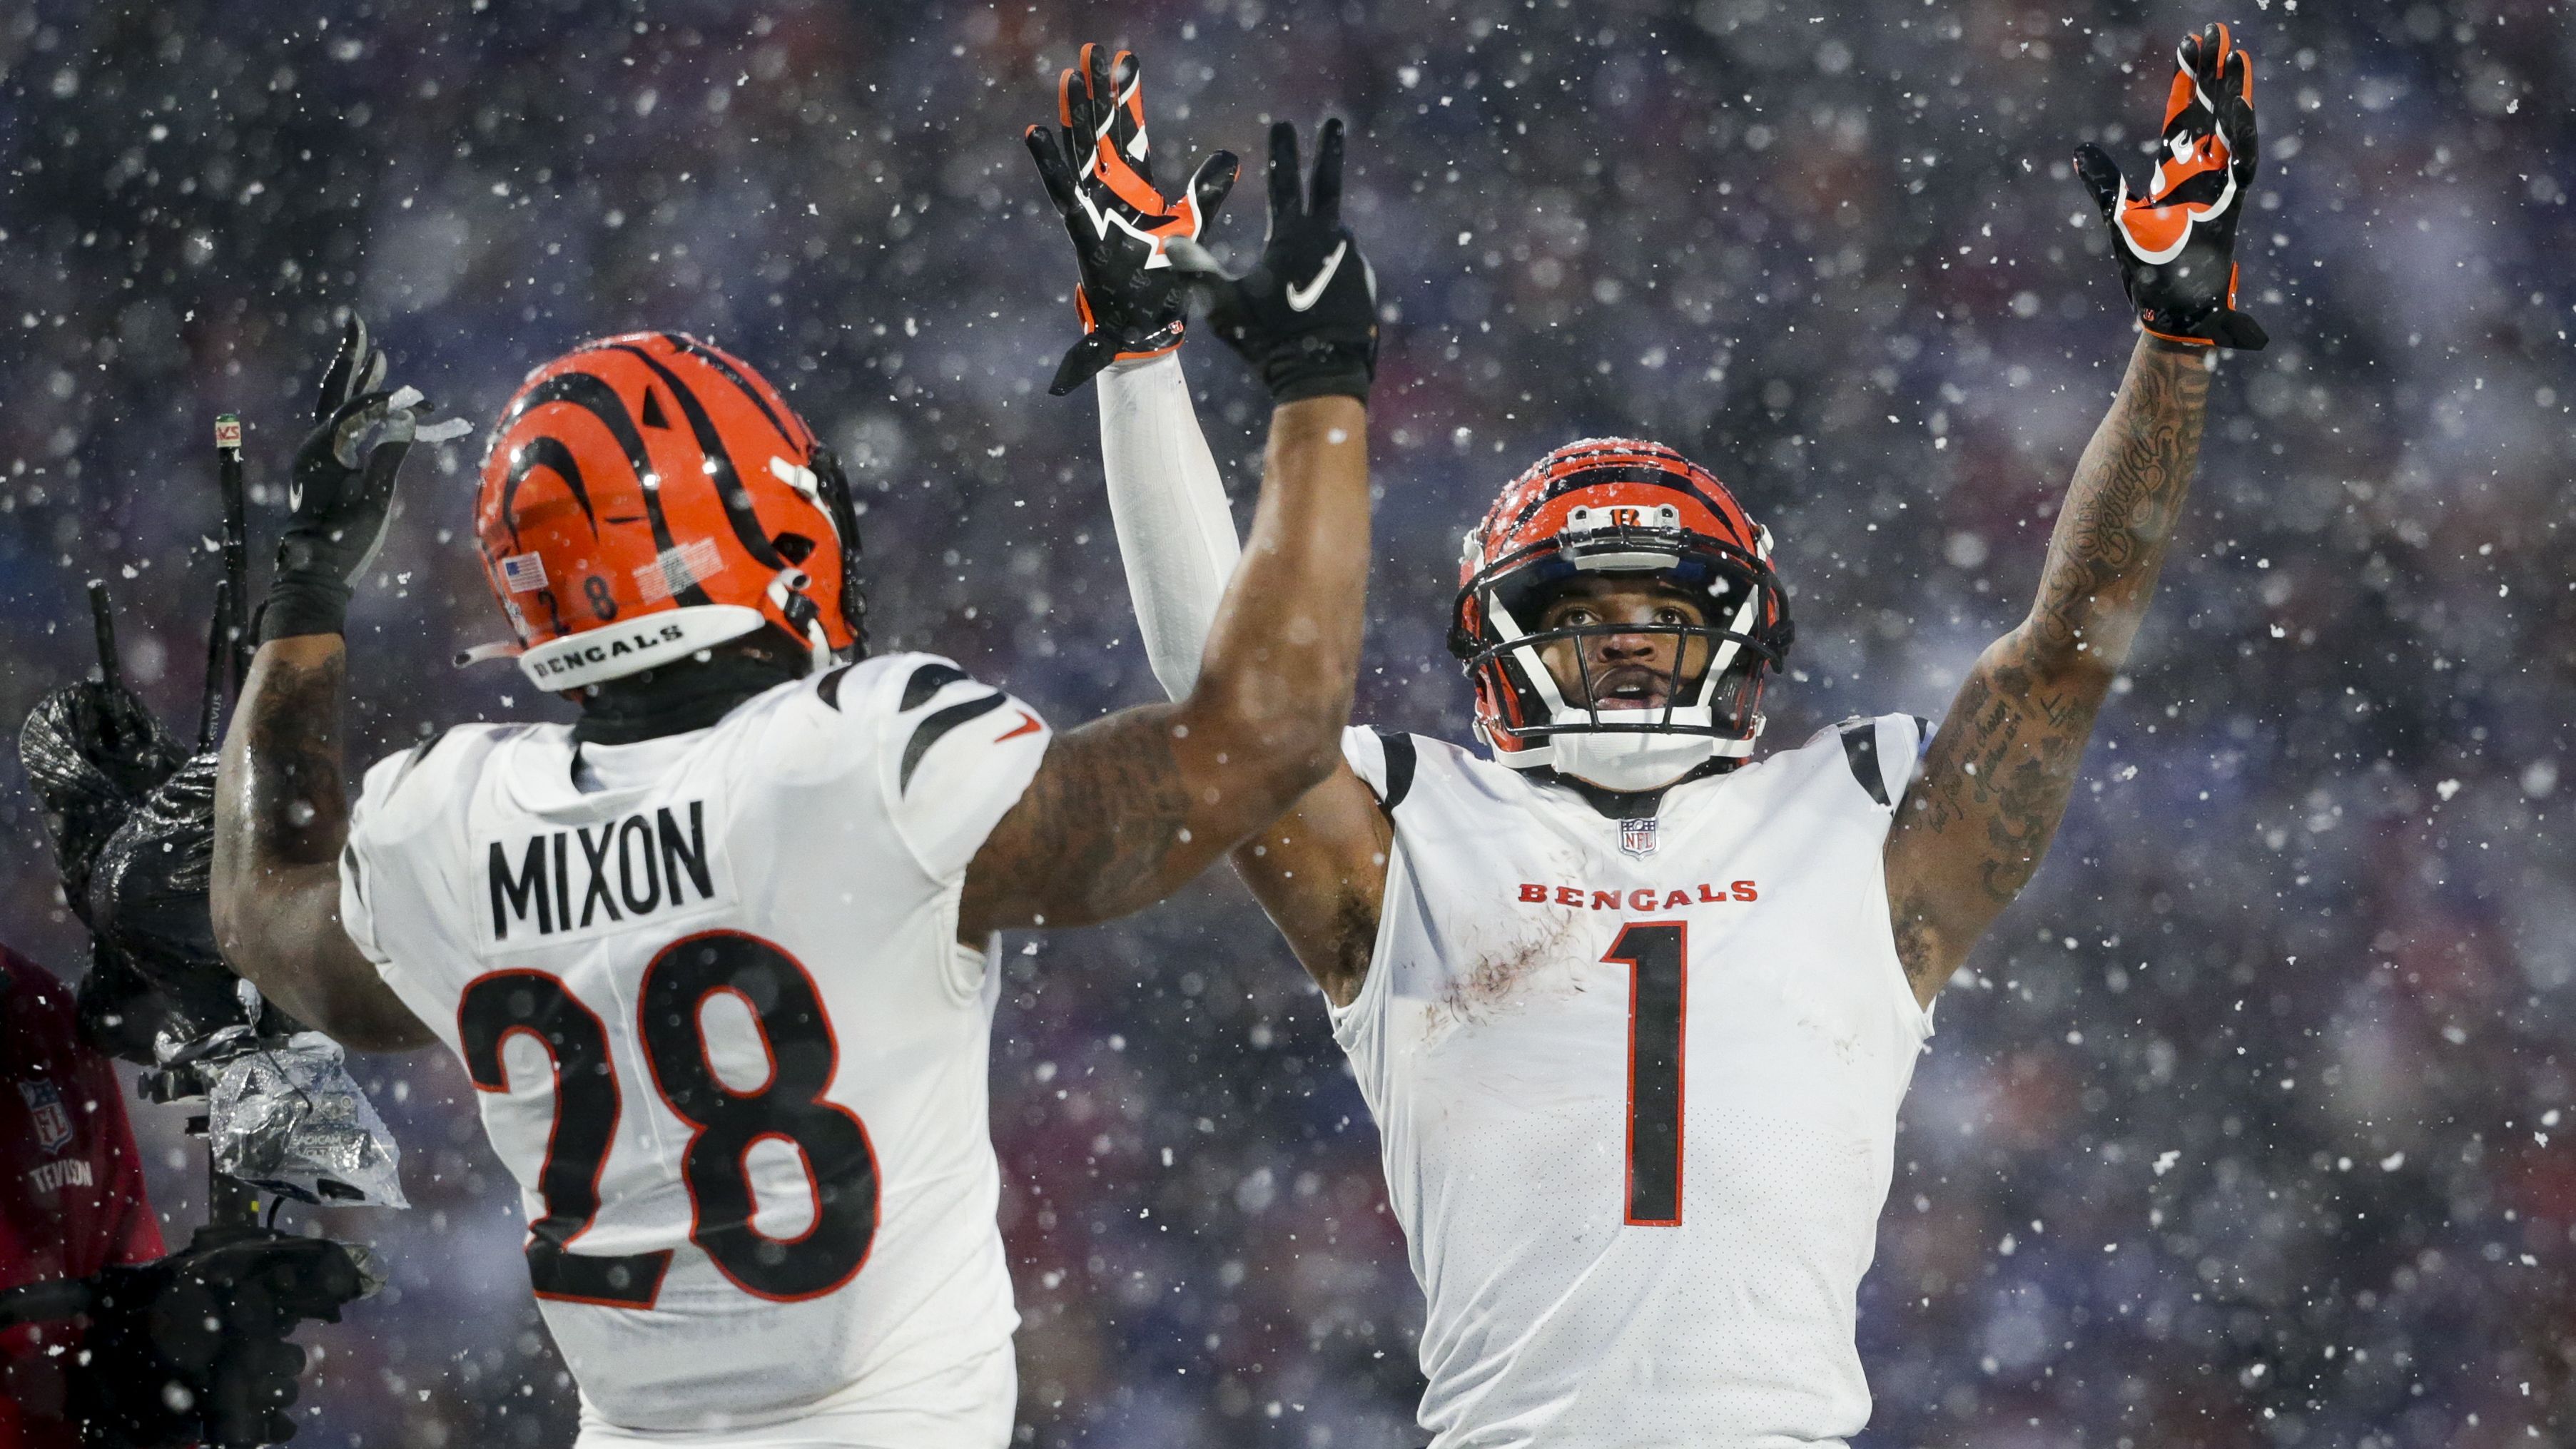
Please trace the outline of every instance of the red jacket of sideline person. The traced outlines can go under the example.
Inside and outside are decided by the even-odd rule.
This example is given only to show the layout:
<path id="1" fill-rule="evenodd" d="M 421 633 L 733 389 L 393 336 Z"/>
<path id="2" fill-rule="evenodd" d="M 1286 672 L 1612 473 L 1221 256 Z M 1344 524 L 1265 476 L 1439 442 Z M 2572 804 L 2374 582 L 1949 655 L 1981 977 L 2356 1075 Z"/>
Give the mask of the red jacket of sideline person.
<path id="1" fill-rule="evenodd" d="M 79 1040 L 71 989 L 52 974 L 0 946 L 0 1290 L 40 1281 L 87 1278 L 107 1267 L 145 1263 L 165 1255 L 163 1238 L 145 1197 L 141 1165 L 111 1061 Z M 58 1323 L 0 1330 L 0 1449 L 74 1449 L 79 1437 L 65 1419 L 65 1366 L 77 1349 L 77 1332 Z"/>

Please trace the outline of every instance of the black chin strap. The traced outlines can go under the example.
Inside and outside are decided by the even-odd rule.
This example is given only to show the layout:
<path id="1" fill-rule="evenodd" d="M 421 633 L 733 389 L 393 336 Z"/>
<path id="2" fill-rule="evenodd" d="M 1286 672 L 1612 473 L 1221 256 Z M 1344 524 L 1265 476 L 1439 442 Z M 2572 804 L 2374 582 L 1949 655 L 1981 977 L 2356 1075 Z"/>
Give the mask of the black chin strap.
<path id="1" fill-rule="evenodd" d="M 802 675 L 802 669 L 772 655 L 721 651 L 705 662 L 685 662 L 602 684 L 582 699 L 583 713 L 572 729 L 575 742 L 618 746 L 710 727 L 746 700 Z"/>
<path id="2" fill-rule="evenodd" d="M 1720 757 L 1708 760 L 1664 785 L 1643 791 L 1615 791 L 1544 767 L 1532 772 L 1573 791 L 1603 817 L 1615 820 L 1631 820 L 1657 817 L 1665 793 L 1685 783 L 1729 772 L 1744 763 L 1740 759 Z"/>

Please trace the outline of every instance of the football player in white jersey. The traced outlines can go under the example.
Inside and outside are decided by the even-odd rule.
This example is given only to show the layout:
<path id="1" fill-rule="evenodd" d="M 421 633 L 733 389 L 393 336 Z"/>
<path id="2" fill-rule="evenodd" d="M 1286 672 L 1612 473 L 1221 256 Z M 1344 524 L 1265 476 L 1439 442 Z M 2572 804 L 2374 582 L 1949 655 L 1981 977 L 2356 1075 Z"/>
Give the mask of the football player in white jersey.
<path id="1" fill-rule="evenodd" d="M 285 1008 L 355 1047 L 394 1050 L 441 1042 L 464 1061 L 494 1150 L 524 1189 L 530 1282 L 582 1394 L 582 1442 L 999 1449 L 1014 1428 L 1013 1313 L 986 1099 L 999 929 L 1099 922 L 1162 899 L 1333 769 L 1352 690 L 1367 556 L 1366 400 L 1376 338 L 1332 329 L 1371 309 L 1364 266 L 1333 280 L 1331 306 L 1291 309 L 1256 295 L 1229 311 L 1277 398 L 1258 519 L 1191 692 L 1053 735 L 1030 707 L 937 657 L 864 654 L 855 509 L 826 447 L 750 366 L 686 335 L 644 332 L 591 343 L 531 374 L 490 437 L 475 527 L 484 566 L 529 680 L 582 704 L 575 725 L 465 725 L 371 768 L 353 805 L 344 784 L 340 727 L 349 592 L 381 540 L 419 395 L 381 390 L 383 363 L 354 325 L 324 387 L 323 422 L 297 455 L 289 522 L 245 694 L 222 756 L 213 910 L 229 960 Z M 1191 232 L 1233 171 L 1223 156 L 1180 203 L 1129 209 L 1124 266 Z M 1270 246 L 1352 248 L 1348 231 L 1297 206 L 1293 154 Z M 1065 182 L 1113 128 L 1087 94 L 1056 143 Z M 1147 319 L 1104 298 L 1110 341 L 1142 321 L 1178 340 L 1179 314 Z M 1338 153 L 1326 148 L 1314 187 L 1337 186 Z"/>
<path id="2" fill-rule="evenodd" d="M 1343 768 L 1232 858 L 1317 984 L 1380 1130 L 1390 1198 L 1427 1300 L 1420 1419 L 1436 1447 L 1836 1445 L 1866 1423 L 1871 1402 L 1854 1343 L 1855 1300 L 1890 1180 L 1897 1113 L 1940 988 L 2035 869 L 2060 818 L 2096 717 L 2137 633 L 2195 466 L 2213 346 L 2260 347 L 2262 330 L 2233 306 L 2232 234 L 2256 153 L 2245 56 L 2220 26 L 2182 43 L 2160 166 L 2146 194 L 2130 195 L 2110 159 L 2088 148 L 2077 163 L 2103 210 L 2142 329 L 2116 399 L 2075 469 L 2028 618 L 1983 653 L 1936 732 L 1904 714 L 1853 720 L 1758 759 L 1761 689 L 1793 638 L 1770 539 L 1709 470 L 1654 442 L 1596 438 L 1557 449 L 1514 480 L 1468 536 L 1450 643 L 1474 682 L 1479 755 L 1441 741 L 1351 729 Z M 1232 548 L 1225 502 L 1174 358 L 1112 366 L 1100 395 L 1108 484 L 1149 649 L 1167 688 L 1187 689 Z M 1173 580 L 1194 580 L 1195 598 L 1170 606 Z"/>

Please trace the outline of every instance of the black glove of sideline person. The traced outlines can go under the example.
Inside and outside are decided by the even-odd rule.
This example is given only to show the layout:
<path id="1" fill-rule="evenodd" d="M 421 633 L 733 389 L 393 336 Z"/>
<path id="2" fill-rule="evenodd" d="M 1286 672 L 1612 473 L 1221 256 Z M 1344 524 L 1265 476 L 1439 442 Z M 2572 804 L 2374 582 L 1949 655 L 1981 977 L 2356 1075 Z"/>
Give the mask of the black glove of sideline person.
<path id="1" fill-rule="evenodd" d="M 427 405 L 415 389 L 383 390 L 388 358 L 371 342 L 363 322 L 353 316 L 346 324 L 337 353 L 322 382 L 316 408 L 317 426 L 305 437 L 293 461 L 288 499 L 290 515 L 259 621 L 260 640 L 343 632 L 353 588 L 381 547 L 394 510 L 397 475 L 415 440 L 457 436 L 468 429 L 459 419 L 425 428 L 420 417 Z"/>
<path id="2" fill-rule="evenodd" d="M 109 1270 L 89 1281 L 94 1293 L 84 1345 L 88 1363 L 74 1381 L 75 1408 L 92 1442 L 142 1449 L 202 1442 L 213 1447 L 285 1443 L 297 1427 L 286 1411 L 294 1404 L 307 1355 L 287 1338 L 304 1320 L 338 1322 L 340 1307 L 367 1291 L 357 1261 L 343 1244 L 254 1227 L 202 1227 L 185 1250 L 147 1265 Z"/>
<path id="3" fill-rule="evenodd" d="M 1339 215 L 1345 140 L 1342 121 L 1328 118 L 1320 129 L 1311 183 L 1301 190 L 1299 150 L 1294 126 L 1274 123 L 1269 138 L 1268 225 L 1262 252 L 1252 271 L 1239 278 L 1227 277 L 1209 253 L 1192 239 L 1176 238 L 1167 245 L 1174 262 L 1208 302 L 1207 324 L 1256 368 L 1278 403 L 1335 394 L 1365 400 L 1373 381 L 1378 339 L 1374 274 Z"/>

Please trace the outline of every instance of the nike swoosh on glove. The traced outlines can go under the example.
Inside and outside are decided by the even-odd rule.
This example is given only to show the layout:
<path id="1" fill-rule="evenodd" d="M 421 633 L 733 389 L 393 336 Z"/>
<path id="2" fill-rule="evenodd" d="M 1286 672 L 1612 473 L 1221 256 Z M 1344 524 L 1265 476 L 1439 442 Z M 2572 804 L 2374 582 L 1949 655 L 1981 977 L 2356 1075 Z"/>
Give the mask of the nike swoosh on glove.
<path id="1" fill-rule="evenodd" d="M 1320 129 L 1313 173 L 1301 196 L 1299 147 L 1294 126 L 1283 122 L 1271 127 L 1268 181 L 1269 219 L 1262 252 L 1254 268 L 1242 278 L 1227 277 L 1210 254 L 1193 240 L 1175 240 L 1169 248 L 1175 264 L 1208 299 L 1207 323 L 1257 369 L 1278 403 L 1339 394 L 1365 401 L 1374 377 L 1378 338 L 1375 274 L 1339 217 L 1345 137 L 1342 121 L 1328 118 Z"/>
<path id="2" fill-rule="evenodd" d="M 2227 25 L 2216 24 L 2180 42 L 2157 165 L 2144 190 L 2131 190 L 2113 157 L 2091 142 L 2078 146 L 2073 163 L 2110 227 L 2126 293 L 2146 331 L 2170 341 L 2251 350 L 2267 345 L 2263 326 L 2235 307 L 2238 273 L 2232 246 L 2257 164 L 2259 143 L 2251 95 L 2250 54 L 2235 45 Z"/>
<path id="3" fill-rule="evenodd" d="M 1239 167 L 1232 152 L 1215 151 L 1196 168 L 1179 195 L 1167 199 L 1154 183 L 1141 95 L 1141 64 L 1131 52 L 1120 51 L 1104 74 L 1101 46 L 1085 44 L 1078 68 L 1063 71 L 1059 89 L 1060 133 L 1032 125 L 1023 137 L 1075 247 L 1080 276 L 1074 299 L 1085 334 L 1063 358 L 1048 391 L 1067 395 L 1113 361 L 1154 357 L 1179 346 L 1185 331 L 1185 297 L 1165 248 L 1171 240 L 1195 240 L 1232 187 Z"/>

